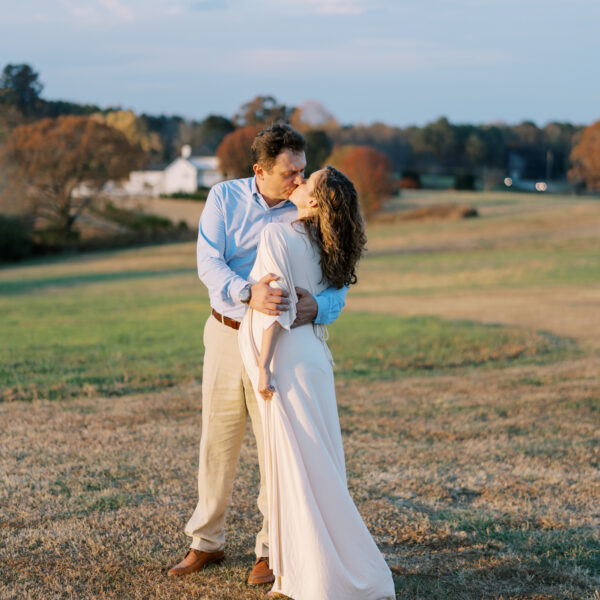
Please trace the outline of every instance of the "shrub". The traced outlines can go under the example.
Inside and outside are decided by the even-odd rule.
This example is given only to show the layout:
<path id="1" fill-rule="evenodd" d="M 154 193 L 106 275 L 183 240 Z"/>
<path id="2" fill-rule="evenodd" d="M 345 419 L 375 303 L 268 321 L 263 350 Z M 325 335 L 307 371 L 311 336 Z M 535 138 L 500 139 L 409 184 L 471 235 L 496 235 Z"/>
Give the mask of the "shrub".
<path id="1" fill-rule="evenodd" d="M 114 222 L 142 235 L 142 237 L 152 239 L 162 232 L 173 229 L 173 224 L 169 219 L 162 217 L 150 214 L 139 213 L 116 207 L 112 202 L 108 202 L 102 211 L 97 211 L 103 216 Z"/>
<path id="2" fill-rule="evenodd" d="M 475 190 L 475 176 L 470 173 L 460 173 L 455 176 L 454 188 L 457 190 Z"/>
<path id="3" fill-rule="evenodd" d="M 402 176 L 398 184 L 401 189 L 421 189 L 421 183 L 420 174 L 416 171 L 406 170 L 402 172 Z"/>
<path id="4" fill-rule="evenodd" d="M 180 199 L 193 201 L 206 202 L 210 189 L 201 187 L 195 192 L 190 193 L 186 192 L 177 192 L 170 194 L 161 194 L 160 198 L 167 199 Z"/>
<path id="5" fill-rule="evenodd" d="M 32 254 L 32 242 L 30 232 L 27 226 L 17 217 L 0 216 L 0 261 L 10 261 L 17 260 L 28 257 Z"/>

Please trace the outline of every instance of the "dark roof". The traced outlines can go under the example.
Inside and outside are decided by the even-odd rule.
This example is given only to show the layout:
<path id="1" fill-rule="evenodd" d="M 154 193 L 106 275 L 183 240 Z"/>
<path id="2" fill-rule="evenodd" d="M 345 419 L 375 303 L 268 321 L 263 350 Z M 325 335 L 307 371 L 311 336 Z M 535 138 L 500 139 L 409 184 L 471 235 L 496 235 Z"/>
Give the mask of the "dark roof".
<path id="1" fill-rule="evenodd" d="M 146 167 L 139 170 L 146 171 L 163 171 L 170 163 L 166 162 L 162 162 L 160 163 L 154 163 L 150 164 Z"/>

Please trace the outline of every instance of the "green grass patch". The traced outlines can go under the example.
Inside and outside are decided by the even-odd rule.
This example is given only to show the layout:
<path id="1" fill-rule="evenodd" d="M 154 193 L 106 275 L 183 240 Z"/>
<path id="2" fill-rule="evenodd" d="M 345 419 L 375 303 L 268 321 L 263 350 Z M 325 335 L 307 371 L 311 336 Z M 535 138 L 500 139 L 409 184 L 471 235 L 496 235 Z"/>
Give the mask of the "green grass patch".
<path id="1" fill-rule="evenodd" d="M 10 295 L 0 300 L 3 317 L 0 332 L 3 342 L 0 352 L 0 384 L 4 400 L 62 399 L 83 395 L 120 395 L 160 390 L 176 384 L 201 378 L 203 353 L 202 332 L 209 310 L 206 294 L 192 274 L 171 276 L 143 273 L 143 278 L 94 277 L 62 281 L 63 287 L 38 295 Z M 345 313 L 330 328 L 337 377 L 385 379 L 438 370 L 531 360 L 553 360 L 572 350 L 574 345 L 556 336 L 513 328 L 428 317 L 401 318 L 373 314 Z"/>
<path id="2" fill-rule="evenodd" d="M 41 261 L 37 261 L 0 271 L 0 396 L 3 400 L 44 398 L 63 399 L 79 396 L 119 395 L 154 391 L 202 377 L 202 332 L 209 311 L 208 294 L 194 272 L 194 244 L 188 243 Z M 330 328 L 336 375 L 341 378 L 386 379 L 447 370 L 557 360 L 577 353 L 574 343 L 550 334 L 509 327 L 429 317 L 403 318 L 380 314 L 345 312 Z M 600 252 L 596 249 L 586 249 L 567 247 L 455 251 L 369 256 L 361 263 L 360 286 L 350 292 L 355 296 L 385 294 L 425 294 L 446 288 L 467 289 L 543 283 L 578 283 L 600 281 Z"/>
<path id="3" fill-rule="evenodd" d="M 203 351 L 202 338 L 204 323 L 209 313 L 208 302 L 199 282 L 191 275 L 174 277 L 115 278 L 93 284 L 68 286 L 35 295 L 12 295 L 0 299 L 0 310 L 4 313 L 0 328 L 0 383 L 1 395 L 5 400 L 42 398 L 61 399 L 82 395 L 121 395 L 162 389 L 184 381 L 200 378 Z"/>
<path id="4" fill-rule="evenodd" d="M 78 273 L 36 278 L 0 281 L 0 295 L 21 294 L 35 291 L 60 287 L 70 287 L 92 283 L 103 283 L 121 280 L 132 280 L 143 278 L 150 278 L 187 273 L 192 273 L 191 269 L 183 267 L 174 269 L 160 270 L 142 270 L 130 271 Z"/>
<path id="5" fill-rule="evenodd" d="M 330 345 L 336 364 L 335 370 L 338 376 L 380 379 L 389 379 L 417 373 L 436 371 L 464 367 L 476 367 L 486 365 L 502 366 L 513 362 L 552 361 L 576 350 L 575 343 L 544 332 L 534 332 L 517 328 L 463 321 L 452 321 L 430 316 L 409 317 L 405 318 L 365 313 L 346 313 L 330 327 Z"/>
<path id="6" fill-rule="evenodd" d="M 448 511 L 438 512 L 432 519 L 432 524 L 443 523 L 450 526 L 453 531 L 465 532 L 472 544 L 484 544 L 507 553 L 520 556 L 521 561 L 546 569 L 558 569 L 566 572 L 573 571 L 576 567 L 587 570 L 591 573 L 600 573 L 600 536 L 597 530 L 587 527 L 576 527 L 557 524 L 553 528 L 541 527 L 534 521 L 504 519 L 497 515 L 487 516 L 466 511 Z"/>

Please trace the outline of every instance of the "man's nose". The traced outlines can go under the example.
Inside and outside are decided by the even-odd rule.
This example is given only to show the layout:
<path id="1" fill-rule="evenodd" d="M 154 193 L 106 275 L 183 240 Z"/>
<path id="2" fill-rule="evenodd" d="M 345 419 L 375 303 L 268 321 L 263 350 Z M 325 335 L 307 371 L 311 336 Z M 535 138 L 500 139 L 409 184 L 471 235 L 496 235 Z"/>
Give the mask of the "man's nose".
<path id="1" fill-rule="evenodd" d="M 297 185 L 301 185 L 305 183 L 304 173 L 300 173 L 296 175 L 294 179 L 294 183 Z"/>

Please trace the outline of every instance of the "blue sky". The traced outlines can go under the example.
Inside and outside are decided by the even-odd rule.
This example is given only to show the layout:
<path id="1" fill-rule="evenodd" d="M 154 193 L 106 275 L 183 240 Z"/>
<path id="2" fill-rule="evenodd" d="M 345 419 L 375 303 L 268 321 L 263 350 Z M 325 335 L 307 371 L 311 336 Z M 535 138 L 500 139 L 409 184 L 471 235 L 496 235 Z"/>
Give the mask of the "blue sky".
<path id="1" fill-rule="evenodd" d="M 22 0 L 18 3 L 3 1 L 0 22 L 0 64 L 27 62 L 40 72 L 46 98 L 95 103 L 104 106 L 120 105 L 138 112 L 177 114 L 199 120 L 212 113 L 231 116 L 242 103 L 259 94 L 270 94 L 288 105 L 298 105 L 309 99 L 323 103 L 342 123 L 382 121 L 394 125 L 420 125 L 444 115 L 454 122 L 534 121 L 541 125 L 551 120 L 587 123 L 600 119 L 600 2 L 593 0 L 277 0 Z"/>

